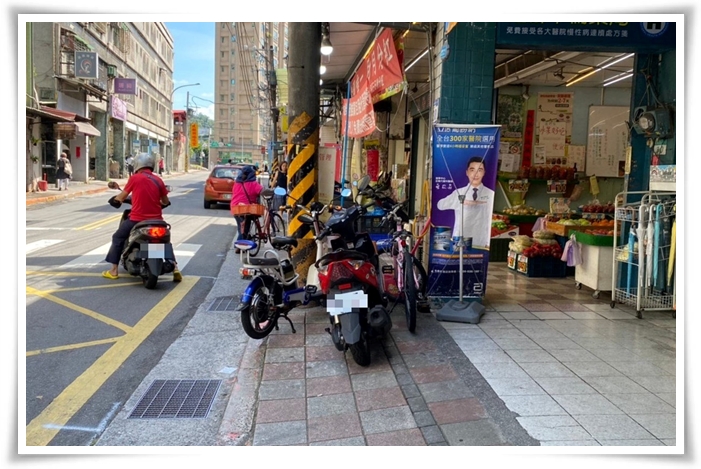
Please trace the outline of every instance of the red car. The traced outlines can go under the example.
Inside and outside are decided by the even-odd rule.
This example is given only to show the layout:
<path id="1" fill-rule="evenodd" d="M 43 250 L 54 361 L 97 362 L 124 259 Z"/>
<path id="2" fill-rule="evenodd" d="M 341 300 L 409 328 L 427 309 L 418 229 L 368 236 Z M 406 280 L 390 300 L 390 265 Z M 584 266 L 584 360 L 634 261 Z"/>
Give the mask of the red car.
<path id="1" fill-rule="evenodd" d="M 229 204 L 231 199 L 232 189 L 235 179 L 243 167 L 243 165 L 218 165 L 214 167 L 205 183 L 204 190 L 204 209 L 210 209 L 218 203 L 224 203 Z"/>

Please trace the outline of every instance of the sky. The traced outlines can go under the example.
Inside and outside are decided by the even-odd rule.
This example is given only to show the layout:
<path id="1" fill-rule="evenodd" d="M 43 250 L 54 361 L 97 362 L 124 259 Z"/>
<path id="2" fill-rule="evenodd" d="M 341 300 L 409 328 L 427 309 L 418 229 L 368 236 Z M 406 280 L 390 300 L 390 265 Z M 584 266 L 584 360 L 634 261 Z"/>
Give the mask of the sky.
<path id="1" fill-rule="evenodd" d="M 188 91 L 190 95 L 190 107 L 212 119 L 214 118 L 214 104 L 209 101 L 214 101 L 215 22 L 167 22 L 165 23 L 173 38 L 174 44 L 174 59 L 173 84 L 175 91 L 173 97 L 173 110 L 185 110 Z M 183 86 L 183 85 L 200 83 L 196 86 Z"/>

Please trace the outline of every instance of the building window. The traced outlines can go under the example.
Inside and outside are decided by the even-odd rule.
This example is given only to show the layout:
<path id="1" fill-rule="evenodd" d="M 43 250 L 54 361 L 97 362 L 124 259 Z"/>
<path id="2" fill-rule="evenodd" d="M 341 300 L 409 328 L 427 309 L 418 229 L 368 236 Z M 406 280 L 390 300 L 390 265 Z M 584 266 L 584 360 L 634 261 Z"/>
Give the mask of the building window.
<path id="1" fill-rule="evenodd" d="M 235 79 L 231 79 L 230 84 L 232 85 L 236 85 L 236 81 Z"/>
<path id="2" fill-rule="evenodd" d="M 236 42 L 236 37 L 235 35 L 231 35 L 231 42 Z"/>

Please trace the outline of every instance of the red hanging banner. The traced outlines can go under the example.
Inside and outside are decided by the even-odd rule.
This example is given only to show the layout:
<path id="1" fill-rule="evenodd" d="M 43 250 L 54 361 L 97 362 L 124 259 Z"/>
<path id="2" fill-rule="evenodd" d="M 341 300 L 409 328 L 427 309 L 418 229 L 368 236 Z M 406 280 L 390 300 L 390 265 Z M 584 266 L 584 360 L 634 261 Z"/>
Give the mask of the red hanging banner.
<path id="1" fill-rule="evenodd" d="M 352 96 L 357 96 L 364 82 L 368 85 L 373 104 L 401 91 L 404 79 L 400 58 L 390 29 L 386 27 L 377 38 L 370 51 L 361 64 L 351 82 L 351 90 Z"/>
<path id="2" fill-rule="evenodd" d="M 350 100 L 350 110 L 348 111 L 348 100 L 343 98 L 342 124 L 341 128 L 344 136 L 346 133 L 346 118 L 348 112 L 348 137 L 353 138 L 358 138 L 366 136 L 372 133 L 375 129 L 375 118 L 373 110 L 373 105 L 370 99 L 370 94 L 366 85 L 360 88 L 358 95 L 354 93 Z"/>

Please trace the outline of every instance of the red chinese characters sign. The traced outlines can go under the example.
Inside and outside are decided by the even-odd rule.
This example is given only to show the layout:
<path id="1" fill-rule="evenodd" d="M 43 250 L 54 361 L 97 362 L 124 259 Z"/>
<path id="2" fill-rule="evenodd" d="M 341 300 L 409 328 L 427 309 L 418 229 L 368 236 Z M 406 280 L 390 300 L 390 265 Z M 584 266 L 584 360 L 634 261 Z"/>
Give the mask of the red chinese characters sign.
<path id="1" fill-rule="evenodd" d="M 404 79 L 400 58 L 390 29 L 386 28 L 377 38 L 374 45 L 351 81 L 351 92 L 353 97 L 359 94 L 363 84 L 367 84 L 373 103 L 377 102 L 401 91 Z"/>
<path id="2" fill-rule="evenodd" d="M 372 133 L 375 129 L 375 118 L 373 110 L 373 106 L 367 86 L 364 86 L 360 89 L 358 95 L 354 93 L 350 100 L 350 108 L 348 109 L 348 99 L 343 99 L 342 126 L 342 131 L 345 136 L 346 133 L 346 119 L 348 116 L 348 137 L 354 138 L 358 138 L 366 136 Z"/>

